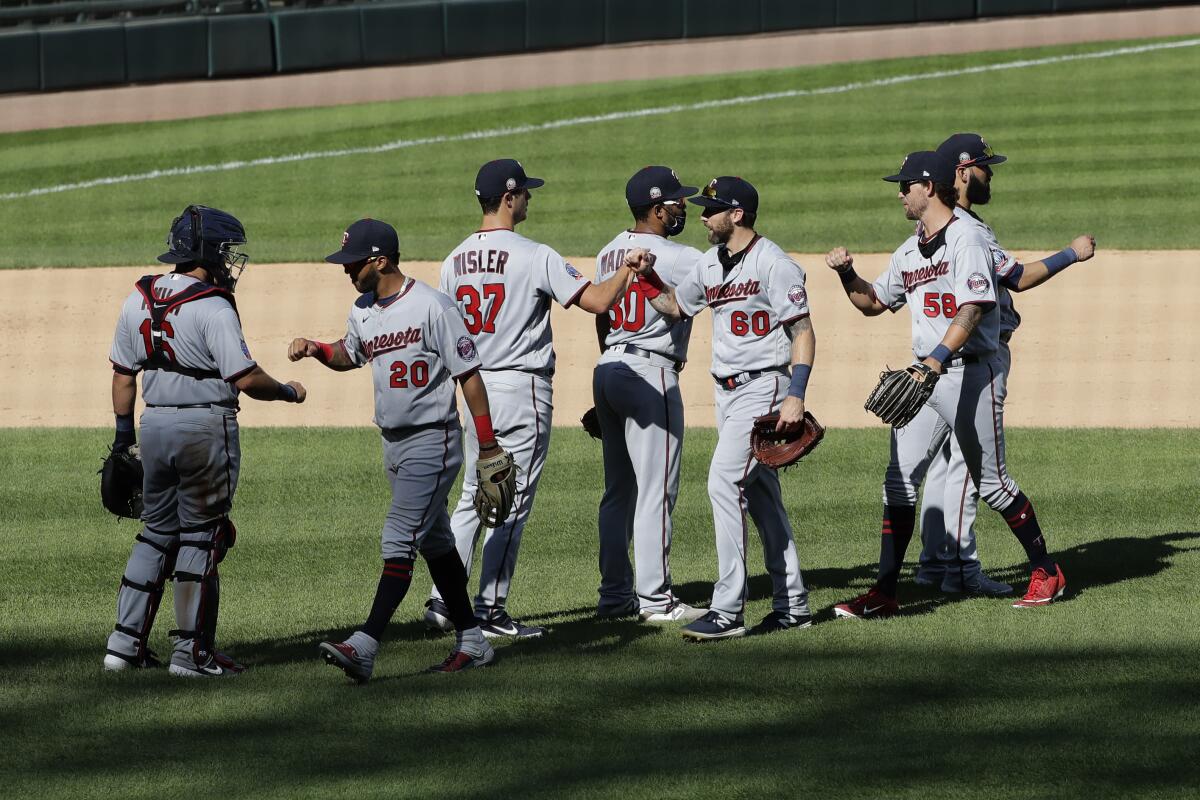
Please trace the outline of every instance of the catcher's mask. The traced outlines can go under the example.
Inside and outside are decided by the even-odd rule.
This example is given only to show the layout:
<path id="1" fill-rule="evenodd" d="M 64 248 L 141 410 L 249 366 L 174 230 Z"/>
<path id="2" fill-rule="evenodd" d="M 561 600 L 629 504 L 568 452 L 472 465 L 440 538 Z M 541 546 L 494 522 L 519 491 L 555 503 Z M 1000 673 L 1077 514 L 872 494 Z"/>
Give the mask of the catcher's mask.
<path id="1" fill-rule="evenodd" d="M 190 205 L 172 223 L 167 239 L 168 251 L 157 258 L 160 262 L 172 264 L 196 263 L 208 271 L 215 285 L 233 292 L 249 257 L 239 249 L 246 243 L 244 227 L 236 217 L 221 210 L 200 205 Z"/>

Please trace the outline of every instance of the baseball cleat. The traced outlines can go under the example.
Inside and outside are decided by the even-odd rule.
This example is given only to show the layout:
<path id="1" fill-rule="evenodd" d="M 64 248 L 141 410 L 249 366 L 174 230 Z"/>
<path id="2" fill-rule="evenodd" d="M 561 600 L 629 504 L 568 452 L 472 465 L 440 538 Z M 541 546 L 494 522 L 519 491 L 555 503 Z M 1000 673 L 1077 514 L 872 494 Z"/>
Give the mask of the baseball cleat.
<path id="1" fill-rule="evenodd" d="M 896 615 L 899 610 L 897 601 L 881 592 L 877 587 L 873 587 L 869 592 L 845 603 L 835 605 L 834 612 L 836 617 L 864 619 L 886 618 Z"/>
<path id="2" fill-rule="evenodd" d="M 1066 582 L 1061 568 L 1056 563 L 1054 575 L 1050 575 L 1046 570 L 1040 567 L 1033 572 L 1026 594 L 1020 599 L 1013 602 L 1012 606 L 1016 608 L 1023 608 L 1043 606 L 1061 598 L 1065 592 Z"/>
<path id="3" fill-rule="evenodd" d="M 203 665 L 171 663 L 168 670 L 171 675 L 187 678 L 228 677 L 236 676 L 245 671 L 246 667 L 223 653 L 217 652 Z"/>
<path id="4" fill-rule="evenodd" d="M 916 574 L 914 581 L 917 585 L 932 587 L 940 586 L 943 582 L 947 573 L 945 567 L 938 565 L 921 565 Z"/>
<path id="5" fill-rule="evenodd" d="M 370 678 L 373 671 L 373 657 L 362 657 L 354 647 L 347 642 L 334 643 L 330 642 L 321 642 L 318 647 L 318 651 L 326 662 L 343 670 L 347 676 L 359 683 L 366 683 Z"/>
<path id="6" fill-rule="evenodd" d="M 701 618 L 683 627 L 681 631 L 684 638 L 699 641 L 704 641 L 745 636 L 748 632 L 742 621 L 728 620 L 715 611 L 709 611 Z"/>
<path id="7" fill-rule="evenodd" d="M 542 627 L 526 625 L 511 618 L 507 612 L 502 609 L 491 612 L 486 618 L 479 619 L 479 627 L 485 637 L 492 638 L 509 637 L 519 639 L 539 638 L 545 635 L 546 629 Z"/>
<path id="8" fill-rule="evenodd" d="M 452 651 L 442 663 L 429 667 L 425 672 L 436 673 L 448 673 L 464 671 L 468 669 L 485 667 L 494 664 L 496 657 L 494 649 L 485 642 L 485 650 L 479 654 L 473 654 L 460 650 Z"/>
<path id="9" fill-rule="evenodd" d="M 748 635 L 763 635 L 791 629 L 798 629 L 811 627 L 813 620 L 810 614 L 798 615 L 777 611 L 773 611 L 757 624 L 751 628 Z"/>
<path id="10" fill-rule="evenodd" d="M 676 622 L 691 623 L 701 619 L 708 613 L 706 609 L 693 607 L 681 602 L 677 602 L 667 610 L 657 612 L 649 611 L 640 611 L 639 616 L 641 621 L 647 623 L 672 623 Z"/>
<path id="11" fill-rule="evenodd" d="M 431 598 L 426 601 L 426 610 L 423 617 L 425 625 L 431 630 L 445 632 L 454 632 L 454 625 L 449 616 L 449 609 L 441 599 Z"/>
<path id="12" fill-rule="evenodd" d="M 639 612 L 638 601 L 635 599 L 630 599 L 625 604 L 617 606 L 602 606 L 597 608 L 596 616 L 601 619 L 619 619 L 637 616 Z"/>
<path id="13" fill-rule="evenodd" d="M 128 655 L 107 651 L 103 661 L 103 667 L 105 671 L 115 672 L 133 669 L 149 669 L 161 667 L 162 663 L 152 650 L 147 649 L 140 660 L 135 656 Z"/>
<path id="14" fill-rule="evenodd" d="M 964 575 L 957 570 L 947 570 L 946 575 L 940 585 L 940 590 L 945 593 L 954 594 L 963 593 L 971 595 L 994 597 L 1009 595 L 1013 593 L 1013 587 L 1009 584 L 994 580 L 990 578 L 980 570 L 969 572 Z"/>

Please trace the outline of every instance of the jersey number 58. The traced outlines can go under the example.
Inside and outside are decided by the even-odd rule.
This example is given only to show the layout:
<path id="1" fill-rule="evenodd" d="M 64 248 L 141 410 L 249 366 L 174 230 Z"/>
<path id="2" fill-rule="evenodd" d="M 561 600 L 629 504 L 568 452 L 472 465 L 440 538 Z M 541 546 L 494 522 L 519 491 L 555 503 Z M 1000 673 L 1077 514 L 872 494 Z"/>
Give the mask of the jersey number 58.
<path id="1" fill-rule="evenodd" d="M 948 318 L 954 318 L 957 314 L 958 309 L 955 295 L 951 293 L 939 294 L 935 292 L 929 292 L 924 295 L 923 304 L 923 309 L 925 316 L 933 318 L 940 316 L 944 316 Z"/>

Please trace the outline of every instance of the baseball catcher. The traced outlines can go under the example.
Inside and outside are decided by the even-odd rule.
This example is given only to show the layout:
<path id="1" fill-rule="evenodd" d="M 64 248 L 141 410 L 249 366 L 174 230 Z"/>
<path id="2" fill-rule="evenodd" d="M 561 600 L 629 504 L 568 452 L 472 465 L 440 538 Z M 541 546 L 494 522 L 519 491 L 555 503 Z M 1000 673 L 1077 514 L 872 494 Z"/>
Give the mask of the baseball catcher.
<path id="1" fill-rule="evenodd" d="M 756 459 L 765 466 L 775 469 L 785 468 L 794 464 L 816 447 L 823 438 L 825 430 L 815 419 L 812 414 L 806 411 L 800 424 L 790 431 L 787 429 L 779 430 L 779 415 L 777 411 L 756 418 L 750 433 L 751 449 Z"/>
<path id="2" fill-rule="evenodd" d="M 507 520 L 511 513 L 514 505 L 516 486 L 516 469 L 512 455 L 495 446 L 496 454 L 488 457 L 480 457 L 477 462 L 478 489 L 474 499 L 477 516 L 486 527 L 494 528 Z"/>
<path id="3" fill-rule="evenodd" d="M 877 416 L 885 423 L 897 428 L 903 428 L 914 418 L 932 394 L 940 375 L 924 363 L 917 363 L 903 370 L 886 370 L 881 373 L 879 382 L 866 401 L 864 408 Z"/>
<path id="4" fill-rule="evenodd" d="M 142 497 L 144 472 L 137 444 L 125 447 L 114 444 L 105 460 L 99 473 L 101 477 L 100 491 L 102 503 L 107 510 L 119 517 L 139 519 L 143 509 Z"/>

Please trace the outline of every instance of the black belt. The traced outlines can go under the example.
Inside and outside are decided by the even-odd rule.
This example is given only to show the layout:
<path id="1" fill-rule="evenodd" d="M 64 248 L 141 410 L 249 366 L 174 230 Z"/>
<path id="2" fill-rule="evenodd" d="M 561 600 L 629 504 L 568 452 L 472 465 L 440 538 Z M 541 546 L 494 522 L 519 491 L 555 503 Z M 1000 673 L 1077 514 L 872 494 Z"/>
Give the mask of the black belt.
<path id="1" fill-rule="evenodd" d="M 156 404 L 146 403 L 146 408 L 172 408 L 183 409 L 206 408 L 214 408 L 212 407 L 226 408 L 234 410 L 239 410 L 239 405 L 235 402 L 216 402 L 214 403 L 176 404 Z"/>
<path id="2" fill-rule="evenodd" d="M 401 440 L 415 433 L 427 430 L 440 429 L 450 429 L 459 430 L 457 422 L 442 420 L 444 421 L 433 422 L 409 426 L 394 428 L 381 428 L 381 435 L 386 441 L 393 442 Z"/>
<path id="3" fill-rule="evenodd" d="M 790 371 L 788 367 L 780 366 L 762 370 L 743 372 L 732 376 L 724 377 L 713 376 L 717 384 L 727 389 L 732 390 L 740 386 L 748 383 L 760 377 L 768 375 L 777 374 L 790 375 Z"/>
<path id="4" fill-rule="evenodd" d="M 481 367 L 480 372 L 509 372 L 514 371 L 521 372 L 549 379 L 552 379 L 555 373 L 555 368 L 542 368 L 538 369 L 524 368 L 506 368 L 490 369 Z"/>
<path id="5" fill-rule="evenodd" d="M 619 344 L 609 348 L 614 351 L 621 352 L 646 359 L 650 359 L 655 357 L 664 359 L 672 364 L 674 371 L 681 372 L 684 367 L 684 362 L 675 360 L 662 354 L 647 350 L 631 344 Z"/>

